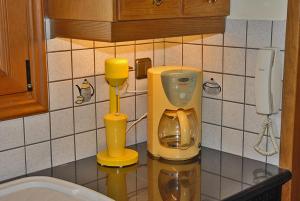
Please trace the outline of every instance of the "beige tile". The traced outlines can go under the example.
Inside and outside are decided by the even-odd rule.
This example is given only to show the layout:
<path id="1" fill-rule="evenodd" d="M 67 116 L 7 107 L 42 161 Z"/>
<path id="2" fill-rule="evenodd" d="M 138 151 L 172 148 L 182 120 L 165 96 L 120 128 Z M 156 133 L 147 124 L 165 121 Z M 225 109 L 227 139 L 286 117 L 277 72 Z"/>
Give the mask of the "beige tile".
<path id="1" fill-rule="evenodd" d="M 129 66 L 134 67 L 135 61 L 135 50 L 134 45 L 131 45 L 127 46 L 117 46 L 116 49 L 116 57 L 119 58 L 124 58 L 128 60 Z"/>
<path id="2" fill-rule="evenodd" d="M 136 45 L 136 59 L 145 58 L 150 58 L 152 62 L 152 66 L 153 64 L 153 60 L 154 48 L 153 43 L 149 43 L 151 44 L 146 44 Z"/>
<path id="3" fill-rule="evenodd" d="M 182 36 L 178 37 L 173 37 L 165 38 L 165 42 L 171 42 L 182 43 L 183 41 Z"/>
<path id="4" fill-rule="evenodd" d="M 183 36 L 183 43 L 187 43 L 198 44 L 202 44 L 203 42 L 203 36 L 201 35 L 192 35 L 190 36 Z"/>
<path id="5" fill-rule="evenodd" d="M 109 87 L 108 83 L 107 83 L 104 75 L 100 75 L 102 76 L 96 76 L 96 99 L 97 103 L 99 101 L 109 100 Z"/>
<path id="6" fill-rule="evenodd" d="M 137 44 L 149 43 L 153 43 L 155 41 L 152 39 L 148 39 L 144 40 L 137 40 L 136 43 Z"/>
<path id="7" fill-rule="evenodd" d="M 136 126 L 133 126 L 128 132 L 127 134 L 126 132 L 126 146 L 130 146 L 133 145 L 137 143 L 136 140 Z M 133 122 L 128 122 L 127 125 L 127 130 L 129 127 L 132 123 Z"/>
<path id="8" fill-rule="evenodd" d="M 136 91 L 135 88 L 136 86 L 135 71 L 130 71 L 129 74 L 129 76 L 126 82 L 126 83 L 123 84 L 122 88 L 120 88 L 120 93 L 121 97 L 125 97 L 133 95 L 133 94 L 135 94 L 130 92 Z M 137 90 L 139 90 L 138 87 Z"/>
<path id="9" fill-rule="evenodd" d="M 92 49 L 88 49 L 86 50 L 77 50 L 72 52 L 73 58 L 73 77 L 76 78 L 94 75 L 94 50 Z"/>
<path id="10" fill-rule="evenodd" d="M 68 81 L 64 81 L 52 83 L 49 84 L 50 103 L 50 110 L 54 110 L 61 109 L 74 106 L 73 105 L 72 88 L 72 81 L 70 80 L 66 80 Z"/>
<path id="11" fill-rule="evenodd" d="M 105 128 L 101 128 L 103 129 L 98 129 L 97 132 L 97 150 L 98 152 L 102 151 L 106 149 L 106 141 Z"/>
<path id="12" fill-rule="evenodd" d="M 223 124 L 224 126 L 239 129 L 243 129 L 243 122 L 244 106 L 241 104 L 229 102 L 223 101 Z"/>
<path id="13" fill-rule="evenodd" d="M 73 50 L 80 49 L 92 48 L 94 47 L 94 43 L 93 41 L 85 40 L 72 39 L 72 48 Z"/>
<path id="14" fill-rule="evenodd" d="M 210 45 L 223 45 L 223 34 L 204 34 L 203 37 L 203 44 Z"/>
<path id="15" fill-rule="evenodd" d="M 182 66 L 182 44 L 176 43 L 165 43 L 165 65 L 171 65 L 178 66 Z"/>
<path id="16" fill-rule="evenodd" d="M 243 152 L 243 132 L 241 131 L 231 129 L 223 127 L 222 132 L 222 151 L 236 155 L 242 156 Z"/>
<path id="17" fill-rule="evenodd" d="M 65 164 L 69 162 L 71 162 L 75 160 L 74 145 L 74 136 L 70 136 L 68 137 L 62 138 L 55 140 L 52 141 L 52 155 L 53 165 L 54 167 L 60 165 Z"/>
<path id="18" fill-rule="evenodd" d="M 138 120 L 143 114 L 147 113 L 147 94 L 142 95 L 136 96 L 136 106 L 137 104 L 136 111 L 136 116 Z"/>
<path id="19" fill-rule="evenodd" d="M 213 73 L 203 72 L 203 85 L 206 82 L 211 81 L 211 78 L 213 78 L 215 82 L 216 82 L 220 85 L 221 89 L 221 92 L 218 94 L 210 94 L 206 92 L 203 89 L 203 96 L 205 97 L 209 97 L 213 98 L 222 99 L 223 83 L 223 81 L 222 74 Z"/>
<path id="20" fill-rule="evenodd" d="M 0 153 L 0 181 L 1 181 L 24 175 L 26 174 L 25 165 L 25 152 L 24 147 L 20 147 L 22 148 L 19 148 L 7 151 L 1 152 Z"/>
<path id="21" fill-rule="evenodd" d="M 135 97 L 125 97 L 127 98 L 122 98 L 120 101 L 120 112 L 126 114 L 128 117 L 128 121 L 135 120 Z"/>
<path id="22" fill-rule="evenodd" d="M 253 104 L 253 105 L 257 104 L 254 102 L 256 101 L 255 98 L 255 78 L 248 78 L 247 76 L 246 81 L 246 98 L 245 102 L 248 104 Z"/>
<path id="23" fill-rule="evenodd" d="M 26 147 L 26 159 L 27 169 L 27 173 L 30 173 L 38 171 L 52 167 L 51 166 L 51 156 L 50 145 L 50 141 L 49 141 L 41 143 L 32 145 Z"/>
<path id="24" fill-rule="evenodd" d="M 97 120 L 97 128 L 105 127 L 104 126 L 104 120 L 103 120 L 105 115 L 109 112 L 109 101 L 105 101 L 107 102 L 101 102 L 96 104 L 96 108 Z"/>
<path id="25" fill-rule="evenodd" d="M 66 79 L 70 79 L 72 78 L 71 59 L 71 52 L 69 51 L 65 51 L 67 52 L 60 52 L 48 53 L 48 67 L 49 81 L 54 81 Z"/>
<path id="26" fill-rule="evenodd" d="M 245 75 L 245 57 L 246 51 L 245 49 L 237 48 L 224 48 L 224 72 L 226 73 L 240 75 Z"/>
<path id="27" fill-rule="evenodd" d="M 136 86 L 137 92 L 141 92 L 143 93 L 147 92 L 148 88 L 148 80 L 146 79 L 137 79 L 136 82 Z"/>
<path id="28" fill-rule="evenodd" d="M 47 51 L 49 52 L 54 51 L 58 51 L 71 50 L 71 40 L 66 38 L 55 38 L 53 39 L 47 40 Z"/>
<path id="29" fill-rule="evenodd" d="M 187 66 L 196 67 L 200 69 L 202 69 L 202 47 L 201 45 L 183 44 L 183 66 Z"/>
<path id="30" fill-rule="evenodd" d="M 92 105 L 89 105 L 77 107 L 74 108 L 75 126 L 75 133 L 84 132 L 82 131 L 87 131 L 91 130 L 96 129 L 95 109 L 95 105 L 94 104 L 90 104 Z"/>
<path id="31" fill-rule="evenodd" d="M 204 46 L 203 47 L 203 70 L 211 71 L 216 72 L 222 72 L 222 61 L 223 55 L 222 57 L 223 51 L 222 47 Z"/>
<path id="32" fill-rule="evenodd" d="M 154 43 L 154 59 L 153 64 L 154 62 L 153 66 L 160 66 L 164 65 L 165 56 L 164 43 Z"/>
<path id="33" fill-rule="evenodd" d="M 207 147 L 212 149 L 221 150 L 221 126 L 212 125 L 210 124 L 202 123 L 202 143 L 201 141 L 202 146 Z"/>
<path id="34" fill-rule="evenodd" d="M 24 145 L 24 141 L 23 124 L 23 119 L 21 118 L 17 119 L 12 119 L 14 120 L 1 121 L 0 124 L 0 131 L 1 135 L 0 136 L 0 151 L 13 148 Z"/>
<path id="35" fill-rule="evenodd" d="M 72 108 L 70 109 L 62 110 L 50 113 L 51 123 L 51 137 L 52 139 L 65 136 L 67 135 L 74 134 L 73 114 L 73 110 Z"/>
<path id="36" fill-rule="evenodd" d="M 76 160 L 78 160 L 92 156 L 96 155 L 96 131 L 90 131 L 88 132 L 82 133 L 75 136 L 76 148 Z"/>
<path id="37" fill-rule="evenodd" d="M 243 103 L 244 101 L 244 86 L 245 78 L 241 76 L 225 75 L 223 75 L 223 99 L 226 100 L 238 102 Z"/>
<path id="38" fill-rule="evenodd" d="M 95 86 L 95 78 L 93 77 L 88 77 L 86 78 L 78 79 L 74 79 L 73 82 L 73 88 L 74 96 L 73 94 L 74 100 L 74 105 L 78 106 L 93 103 L 95 102 L 95 96 L 96 91 Z M 90 83 L 91 94 L 92 96 L 90 100 L 91 101 L 81 103 L 79 96 L 80 96 L 80 90 L 77 88 L 80 87 L 81 89 L 81 86 L 85 79 Z"/>
<path id="39" fill-rule="evenodd" d="M 50 126 L 49 113 L 44 113 L 46 114 L 42 114 L 33 116 L 26 117 L 24 118 L 25 136 L 25 142 L 26 144 L 30 144 L 40 142 L 45 141 L 50 139 Z"/>
<path id="40" fill-rule="evenodd" d="M 115 43 L 105 42 L 95 41 L 95 48 L 100 47 L 106 47 L 115 46 Z"/>
<path id="41" fill-rule="evenodd" d="M 217 100 L 213 99 L 203 98 L 202 101 L 202 120 L 205 122 L 212 123 L 220 125 L 221 123 L 221 114 L 222 110 L 221 108 L 222 104 L 221 100 Z"/>
<path id="42" fill-rule="evenodd" d="M 136 127 L 137 131 L 136 136 L 137 134 L 137 143 L 139 143 L 146 142 L 147 140 L 147 119 L 144 119 L 138 123 Z"/>
<path id="43" fill-rule="evenodd" d="M 96 70 L 95 70 L 97 75 L 106 73 L 105 72 L 105 60 L 107 59 L 114 58 L 115 56 L 115 47 L 108 47 L 104 48 L 96 48 L 95 51 L 95 66 Z"/>
<path id="44" fill-rule="evenodd" d="M 164 42 L 166 40 L 163 38 L 157 38 L 153 40 L 155 41 L 153 42 L 157 43 Z"/>
<path id="45" fill-rule="evenodd" d="M 244 157 L 260 161 L 264 162 L 266 161 L 266 157 L 258 153 L 254 148 L 255 144 L 256 144 L 258 139 L 258 135 L 256 134 L 245 132 L 244 137 Z M 264 150 L 266 150 L 266 137 L 263 137 L 262 143 L 261 143 L 260 147 Z"/>

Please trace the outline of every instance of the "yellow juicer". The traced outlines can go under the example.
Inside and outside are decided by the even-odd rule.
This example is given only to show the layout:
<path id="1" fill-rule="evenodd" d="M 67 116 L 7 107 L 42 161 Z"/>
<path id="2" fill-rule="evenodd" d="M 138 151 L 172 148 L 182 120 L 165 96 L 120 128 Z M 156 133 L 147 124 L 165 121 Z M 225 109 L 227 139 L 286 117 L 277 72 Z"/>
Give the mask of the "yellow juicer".
<path id="1" fill-rule="evenodd" d="M 106 141 L 107 149 L 102 151 L 97 154 L 97 161 L 100 165 L 104 166 L 117 167 L 122 167 L 130 165 L 137 163 L 138 159 L 138 153 L 133 150 L 125 148 L 126 140 L 127 115 L 120 113 L 120 101 L 119 90 L 128 78 L 129 70 L 128 64 L 128 60 L 124 59 L 117 58 L 113 58 L 105 61 L 105 77 L 110 86 L 109 92 L 110 96 L 110 112 L 105 115 L 104 120 L 106 135 Z"/>
<path id="2" fill-rule="evenodd" d="M 164 66 L 148 69 L 148 129 L 147 150 L 155 157 L 161 157 L 168 160 L 187 160 L 197 156 L 200 150 L 201 134 L 201 107 L 202 85 L 202 72 L 200 69 L 189 67 Z"/>

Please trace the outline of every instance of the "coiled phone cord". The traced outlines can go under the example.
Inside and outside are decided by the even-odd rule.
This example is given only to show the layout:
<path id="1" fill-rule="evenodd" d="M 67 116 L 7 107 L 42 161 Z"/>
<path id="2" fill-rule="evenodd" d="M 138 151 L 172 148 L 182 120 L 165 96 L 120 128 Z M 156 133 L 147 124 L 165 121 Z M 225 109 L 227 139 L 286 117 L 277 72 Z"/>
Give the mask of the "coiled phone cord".
<path id="1" fill-rule="evenodd" d="M 262 125 L 261 131 L 259 135 L 257 143 L 254 146 L 255 150 L 259 153 L 265 156 L 271 156 L 277 154 L 279 151 L 278 146 L 276 142 L 274 134 L 273 125 L 271 118 L 268 116 L 267 116 Z M 268 136 L 266 137 L 270 136 L 273 147 L 273 150 L 270 151 L 266 151 L 259 147 L 259 146 L 262 142 L 264 135 Z"/>

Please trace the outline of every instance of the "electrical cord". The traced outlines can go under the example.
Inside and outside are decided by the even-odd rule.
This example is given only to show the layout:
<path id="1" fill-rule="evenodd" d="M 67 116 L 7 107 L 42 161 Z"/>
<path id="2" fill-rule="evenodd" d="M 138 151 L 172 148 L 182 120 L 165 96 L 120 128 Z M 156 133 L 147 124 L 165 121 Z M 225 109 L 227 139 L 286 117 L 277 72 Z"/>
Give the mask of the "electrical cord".
<path id="1" fill-rule="evenodd" d="M 127 81 L 125 84 L 126 85 L 125 88 L 125 92 L 122 94 L 129 93 L 145 93 L 149 91 L 147 90 L 139 90 L 141 91 L 128 90 L 129 84 Z"/>
<path id="2" fill-rule="evenodd" d="M 273 124 L 271 119 L 268 115 L 267 117 L 264 121 L 262 125 L 261 132 L 258 137 L 258 141 L 257 142 L 254 146 L 254 149 L 259 153 L 265 156 L 271 156 L 277 154 L 279 150 L 274 135 Z M 266 137 L 270 136 L 272 144 L 274 149 L 271 151 L 265 151 L 261 148 L 259 146 L 262 142 L 264 135 L 268 136 Z"/>
<path id="3" fill-rule="evenodd" d="M 142 115 L 139 119 L 135 121 L 130 125 L 126 131 L 126 133 L 128 133 L 132 127 L 141 121 L 146 117 L 147 117 L 147 113 L 146 113 Z"/>

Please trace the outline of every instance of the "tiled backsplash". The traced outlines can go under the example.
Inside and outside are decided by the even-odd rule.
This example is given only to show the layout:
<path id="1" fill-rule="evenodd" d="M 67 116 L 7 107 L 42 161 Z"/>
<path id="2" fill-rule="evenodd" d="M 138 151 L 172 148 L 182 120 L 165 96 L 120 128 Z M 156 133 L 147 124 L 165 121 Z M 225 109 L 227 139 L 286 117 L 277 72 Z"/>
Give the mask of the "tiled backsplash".
<path id="1" fill-rule="evenodd" d="M 252 146 L 258 135 L 262 118 L 255 113 L 254 84 L 254 65 L 257 48 L 274 45 L 284 50 L 285 22 L 228 20 L 226 34 L 205 35 L 114 43 L 97 42 L 65 39 L 54 39 L 47 41 L 48 74 L 49 78 L 49 113 L 0 122 L 0 180 L 6 179 L 95 155 L 98 150 L 105 149 L 105 137 L 103 119 L 109 108 L 108 86 L 104 78 L 104 60 L 111 57 L 123 57 L 128 58 L 130 66 L 134 67 L 135 58 L 151 57 L 154 66 L 164 65 L 185 65 L 203 68 L 205 81 L 213 77 L 222 87 L 222 93 L 216 96 L 203 94 L 203 134 L 202 145 L 208 147 L 247 157 L 278 164 L 278 155 L 274 157 L 262 157 L 253 150 Z M 129 116 L 130 124 L 146 112 L 147 98 L 146 93 L 123 93 L 121 100 L 121 110 Z M 127 146 L 146 141 L 146 120 L 142 120 L 127 136 Z M 95 94 L 90 101 L 82 104 L 75 103 L 80 93 L 75 85 L 80 85 L 85 78 L 95 89 Z M 145 90 L 147 86 L 147 80 L 135 80 L 134 68 L 129 74 L 128 85 L 129 90 Z M 276 123 L 280 125 L 280 115 L 275 115 Z M 276 131 L 278 142 L 280 141 L 280 134 Z M 264 139 L 266 143 L 270 143 L 270 139 Z"/>

